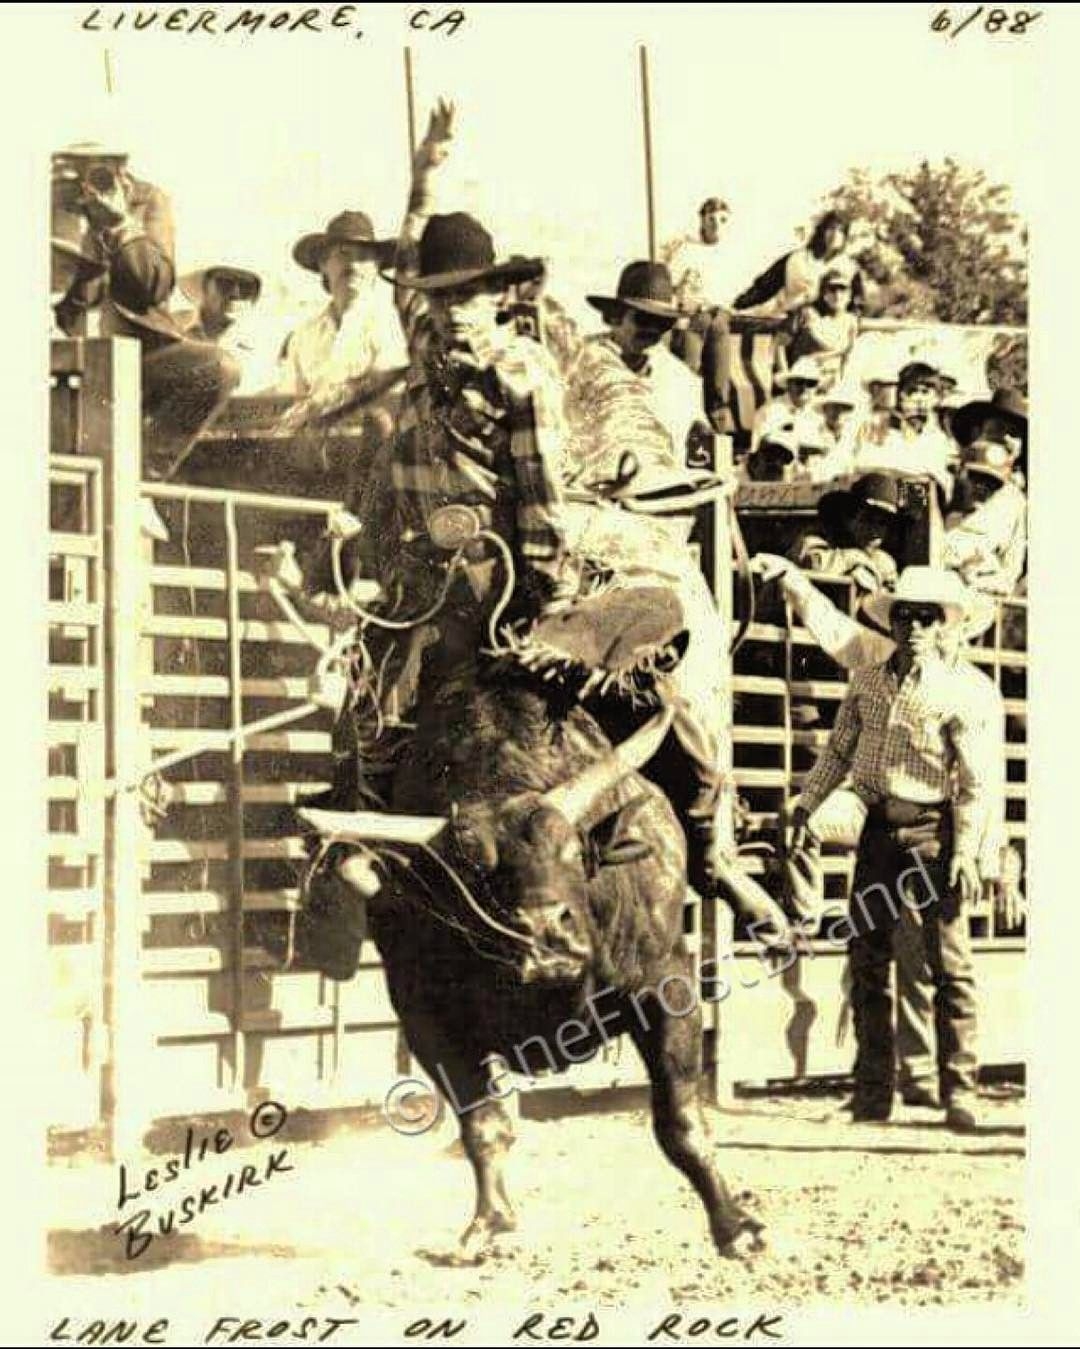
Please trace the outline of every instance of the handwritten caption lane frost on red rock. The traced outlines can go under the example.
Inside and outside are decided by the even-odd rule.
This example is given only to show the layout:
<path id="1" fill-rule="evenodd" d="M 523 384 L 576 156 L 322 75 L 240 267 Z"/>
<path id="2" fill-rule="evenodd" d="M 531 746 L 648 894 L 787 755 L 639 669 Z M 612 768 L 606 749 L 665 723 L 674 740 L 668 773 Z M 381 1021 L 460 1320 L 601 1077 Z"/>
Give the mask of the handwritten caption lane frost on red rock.
<path id="1" fill-rule="evenodd" d="M 202 1332 L 202 1340 L 186 1337 L 178 1341 L 168 1338 L 172 1332 L 167 1318 L 146 1325 L 133 1321 L 74 1323 L 68 1316 L 51 1329 L 48 1342 L 87 1345 L 109 1345 L 131 1343 L 150 1345 L 189 1344 L 224 1345 L 301 1342 L 325 1344 L 335 1339 L 340 1331 L 361 1324 L 357 1318 L 307 1317 L 298 1322 L 222 1316 Z M 786 1338 L 785 1318 L 779 1314 L 701 1316 L 696 1314 L 672 1313 L 655 1323 L 644 1337 L 645 1343 L 676 1343 L 737 1342 L 751 1344 L 774 1342 Z M 591 1311 L 583 1317 L 538 1313 L 529 1314 L 508 1336 L 508 1343 L 604 1343 L 602 1322 Z M 468 1320 L 452 1318 L 436 1321 L 426 1317 L 411 1321 L 402 1331 L 402 1339 L 424 1343 L 453 1341 L 470 1329 Z M 462 1343 L 478 1343 L 472 1336 Z"/>
<path id="2" fill-rule="evenodd" d="M 345 4 L 302 7 L 216 5 L 212 6 L 100 6 L 89 9 L 81 17 L 80 28 L 95 33 L 134 32 L 204 33 L 216 36 L 249 36 L 261 32 L 301 32 L 328 33 L 336 31 L 362 39 L 361 5 Z M 404 15 L 406 29 L 452 37 L 467 22 L 465 9 L 436 5 L 431 7 L 415 6 L 407 8 Z"/>

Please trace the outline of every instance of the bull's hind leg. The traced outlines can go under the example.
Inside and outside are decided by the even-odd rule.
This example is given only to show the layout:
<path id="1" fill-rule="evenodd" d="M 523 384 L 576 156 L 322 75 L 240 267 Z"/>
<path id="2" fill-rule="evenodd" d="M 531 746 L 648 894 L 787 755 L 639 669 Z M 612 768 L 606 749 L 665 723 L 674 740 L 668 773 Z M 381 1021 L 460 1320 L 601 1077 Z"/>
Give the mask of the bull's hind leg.
<path id="1" fill-rule="evenodd" d="M 650 1077 L 654 1133 L 666 1157 L 687 1177 L 705 1205 L 714 1242 L 722 1255 L 736 1256 L 760 1247 L 763 1225 L 738 1206 L 710 1158 L 711 1145 L 700 1102 L 702 1016 L 688 969 L 673 974 L 648 995 L 638 995 L 629 1018 L 629 1030 L 646 1065 Z"/>
<path id="2" fill-rule="evenodd" d="M 488 1091 L 492 1072 L 487 1064 L 448 1046 L 437 1047 L 428 1037 L 428 1043 L 420 1044 L 415 1034 L 409 1034 L 414 1052 L 457 1116 L 464 1150 L 473 1169 L 476 1183 L 476 1210 L 461 1239 L 462 1253 L 469 1258 L 479 1258 L 498 1236 L 516 1229 L 516 1218 L 506 1190 L 503 1171 L 505 1157 L 514 1139 L 512 1124 L 504 1105 Z"/>

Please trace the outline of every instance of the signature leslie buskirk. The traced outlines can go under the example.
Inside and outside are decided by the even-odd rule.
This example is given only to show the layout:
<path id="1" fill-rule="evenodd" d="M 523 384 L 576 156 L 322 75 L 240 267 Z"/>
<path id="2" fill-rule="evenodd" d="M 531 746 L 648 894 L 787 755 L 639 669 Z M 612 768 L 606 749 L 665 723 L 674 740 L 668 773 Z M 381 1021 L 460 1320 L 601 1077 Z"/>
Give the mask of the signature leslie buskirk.
<path id="1" fill-rule="evenodd" d="M 273 1177 L 293 1170 L 286 1147 L 277 1147 L 255 1162 L 248 1162 L 234 1168 L 213 1183 L 201 1186 L 163 1208 L 155 1206 L 159 1190 L 163 1191 L 200 1164 L 229 1152 L 237 1140 L 227 1127 L 200 1136 L 190 1125 L 185 1132 L 184 1146 L 161 1165 L 148 1169 L 140 1175 L 131 1175 L 124 1163 L 119 1164 L 118 1213 L 141 1201 L 144 1206 L 133 1209 L 113 1230 L 124 1239 L 127 1258 L 133 1260 L 143 1255 L 158 1238 L 166 1237 L 192 1222 L 207 1209 L 267 1183 Z M 279 1103 L 268 1099 L 255 1106 L 246 1123 L 252 1140 L 265 1141 L 277 1138 L 287 1121 L 287 1110 Z"/>

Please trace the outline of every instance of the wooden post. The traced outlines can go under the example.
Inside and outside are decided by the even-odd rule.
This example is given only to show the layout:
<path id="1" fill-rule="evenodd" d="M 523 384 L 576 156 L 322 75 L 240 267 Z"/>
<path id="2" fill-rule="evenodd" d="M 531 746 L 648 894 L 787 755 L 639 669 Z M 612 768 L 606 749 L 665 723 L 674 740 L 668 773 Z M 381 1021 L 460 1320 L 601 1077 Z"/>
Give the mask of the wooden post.
<path id="1" fill-rule="evenodd" d="M 226 551 L 226 612 L 231 741 L 229 756 L 228 809 L 229 818 L 228 893 L 230 920 L 231 1001 L 230 1012 L 233 1040 L 233 1087 L 238 1094 L 243 1092 L 245 1061 L 244 1012 L 245 1008 L 244 859 L 243 764 L 246 742 L 243 719 L 241 645 L 241 624 L 239 608 L 239 561 L 235 503 L 227 499 L 224 503 Z"/>
<path id="2" fill-rule="evenodd" d="M 411 47 L 404 47 L 404 64 L 407 111 L 407 123 L 410 167 L 415 157 L 417 141 L 416 136 L 416 122 L 415 95 L 412 52 Z"/>
<path id="3" fill-rule="evenodd" d="M 104 724 L 106 779 L 137 780 L 143 758 L 139 679 L 141 613 L 147 579 L 139 564 L 141 515 L 138 506 L 141 463 L 140 369 L 138 344 L 129 338 L 86 342 L 83 426 L 87 451 L 102 459 Z M 145 1018 L 141 1009 L 141 854 L 145 830 L 136 793 L 117 793 L 105 805 L 104 1009 L 111 1042 L 103 1074 L 103 1113 L 114 1161 L 139 1147 L 147 1120 L 144 1076 Z"/>
<path id="4" fill-rule="evenodd" d="M 652 138 L 649 69 L 647 48 L 642 44 L 639 49 L 644 152 L 648 253 L 649 259 L 655 262 L 657 254 L 655 218 L 655 201 Z"/>

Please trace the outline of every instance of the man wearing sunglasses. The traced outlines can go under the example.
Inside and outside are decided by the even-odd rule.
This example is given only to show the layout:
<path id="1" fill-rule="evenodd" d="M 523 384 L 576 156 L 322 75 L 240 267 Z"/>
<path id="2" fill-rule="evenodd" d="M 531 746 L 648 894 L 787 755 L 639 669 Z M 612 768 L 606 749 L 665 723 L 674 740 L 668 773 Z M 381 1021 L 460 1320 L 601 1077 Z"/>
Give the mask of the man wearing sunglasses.
<path id="1" fill-rule="evenodd" d="M 793 847 L 802 846 L 810 817 L 848 777 L 868 811 L 859 842 L 847 930 L 857 1048 L 853 1110 L 855 1120 L 886 1120 L 891 1112 L 896 1081 L 890 969 L 895 934 L 903 908 L 921 921 L 926 959 L 934 981 L 941 1087 L 949 1127 L 962 1132 L 978 1127 L 975 1105 L 977 1011 L 967 917 L 980 891 L 980 853 L 1002 811 L 1004 715 L 1000 694 L 990 679 L 965 660 L 955 658 L 950 633 L 968 614 L 971 597 L 956 574 L 929 567 L 909 567 L 902 574 L 894 594 L 875 594 L 865 604 L 870 619 L 889 629 L 895 648 L 887 661 L 855 670 L 825 750 L 807 778 L 793 816 Z"/>
<path id="2" fill-rule="evenodd" d="M 262 289 L 261 277 L 248 267 L 230 262 L 215 262 L 186 273 L 179 279 L 178 289 L 194 306 L 193 311 L 177 316 L 188 340 L 215 345 L 232 356 L 241 369 L 241 381 L 235 392 L 241 394 L 254 394 L 271 388 L 276 380 L 275 353 L 267 343 L 258 341 L 252 320 Z"/>

